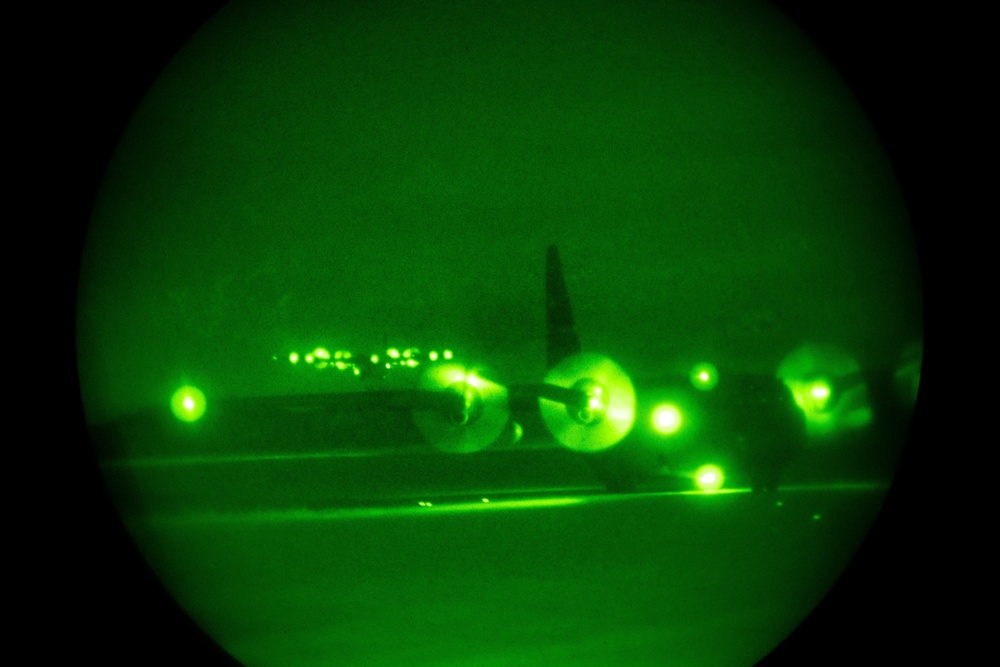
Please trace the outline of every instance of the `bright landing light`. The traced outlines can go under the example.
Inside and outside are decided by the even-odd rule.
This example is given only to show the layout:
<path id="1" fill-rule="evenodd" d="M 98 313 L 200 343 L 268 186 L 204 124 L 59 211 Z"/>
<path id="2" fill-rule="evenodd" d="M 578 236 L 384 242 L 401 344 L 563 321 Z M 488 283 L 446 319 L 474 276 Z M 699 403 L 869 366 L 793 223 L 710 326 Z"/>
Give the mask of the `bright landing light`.
<path id="1" fill-rule="evenodd" d="M 187 422 L 193 422 L 197 420 L 204 414 L 206 407 L 206 400 L 204 395 L 198 388 L 191 386 L 184 386 L 177 390 L 171 398 L 171 409 L 173 413 L 179 420 Z"/>
<path id="2" fill-rule="evenodd" d="M 682 421 L 680 411 L 676 406 L 669 404 L 665 404 L 657 407 L 653 414 L 652 421 L 653 425 L 657 432 L 666 435 L 674 433 L 679 430 Z"/>
<path id="3" fill-rule="evenodd" d="M 718 467 L 714 465 L 704 465 L 697 470 L 694 477 L 697 485 L 702 491 L 716 491 L 720 489 L 724 482 L 724 476 L 722 470 Z"/>

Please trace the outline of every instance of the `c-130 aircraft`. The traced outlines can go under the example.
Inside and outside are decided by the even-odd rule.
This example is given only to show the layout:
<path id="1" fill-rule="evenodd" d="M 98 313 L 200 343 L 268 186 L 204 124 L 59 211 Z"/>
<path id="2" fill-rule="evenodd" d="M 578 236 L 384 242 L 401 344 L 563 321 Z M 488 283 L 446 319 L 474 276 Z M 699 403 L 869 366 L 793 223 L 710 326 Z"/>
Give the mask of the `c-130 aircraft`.
<path id="1" fill-rule="evenodd" d="M 773 375 L 721 374 L 712 364 L 699 364 L 689 376 L 660 378 L 635 386 L 628 373 L 608 356 L 584 350 L 574 325 L 571 302 L 557 246 L 546 249 L 545 293 L 546 371 L 540 383 L 505 386 L 451 358 L 451 354 L 396 359 L 414 381 L 404 388 L 376 383 L 362 391 L 307 393 L 213 401 L 211 411 L 203 394 L 188 386 L 175 393 L 171 408 L 183 427 L 216 439 L 245 437 L 249 429 L 259 440 L 277 440 L 275 431 L 294 414 L 299 434 L 335 451 L 395 448 L 428 448 L 458 457 L 490 449 L 564 447 L 584 458 L 596 480 L 613 492 L 630 492 L 653 478 L 688 479 L 704 490 L 717 490 L 726 483 L 725 473 L 760 490 L 774 489 L 782 470 L 793 460 L 805 439 L 804 416 L 787 387 Z M 349 362 L 356 375 L 369 376 L 367 354 Z M 371 354 L 371 366 L 381 368 L 383 360 Z"/>

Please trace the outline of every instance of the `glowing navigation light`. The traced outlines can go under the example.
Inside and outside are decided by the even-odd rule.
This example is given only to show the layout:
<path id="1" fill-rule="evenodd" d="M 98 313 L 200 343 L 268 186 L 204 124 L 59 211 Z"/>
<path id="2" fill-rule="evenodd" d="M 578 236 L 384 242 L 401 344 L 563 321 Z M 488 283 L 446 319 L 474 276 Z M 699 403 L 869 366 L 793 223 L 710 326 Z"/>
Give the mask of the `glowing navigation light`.
<path id="1" fill-rule="evenodd" d="M 723 486 L 724 480 L 724 476 L 722 471 L 718 466 L 708 464 L 701 467 L 696 471 L 694 478 L 699 489 L 710 492 L 718 490 Z"/>
<path id="2" fill-rule="evenodd" d="M 704 391 L 712 390 L 718 383 L 718 371 L 715 366 L 706 362 L 700 363 L 694 366 L 689 375 L 690 381 L 695 388 Z"/>
<path id="3" fill-rule="evenodd" d="M 171 398 L 171 409 L 175 417 L 182 421 L 189 422 L 193 422 L 197 420 L 204 414 L 206 407 L 206 400 L 204 395 L 198 388 L 191 386 L 184 386 L 177 390 Z"/>
<path id="4" fill-rule="evenodd" d="M 438 353 L 435 351 L 431 351 L 428 356 L 429 360 L 433 362 L 438 360 Z"/>
<path id="5" fill-rule="evenodd" d="M 387 354 L 390 358 L 394 359 L 398 359 L 400 357 L 400 353 L 398 349 L 394 348 L 389 348 L 391 349 L 387 350 Z"/>
<path id="6" fill-rule="evenodd" d="M 290 353 L 289 358 L 290 363 L 295 364 L 299 363 L 299 356 L 297 352 L 294 352 Z"/>
<path id="7" fill-rule="evenodd" d="M 831 394 L 831 390 L 828 384 L 822 381 L 817 381 L 812 386 L 809 391 L 812 398 L 816 403 L 816 407 L 819 409 L 823 409 L 827 400 Z"/>
<path id="8" fill-rule="evenodd" d="M 443 359 L 448 360 L 452 359 L 453 355 L 452 351 L 445 349 L 443 353 Z"/>
<path id="9" fill-rule="evenodd" d="M 666 435 L 672 434 L 676 432 L 680 429 L 682 422 L 681 414 L 678 408 L 671 404 L 664 404 L 657 407 L 654 411 L 652 419 L 653 426 L 657 432 Z"/>

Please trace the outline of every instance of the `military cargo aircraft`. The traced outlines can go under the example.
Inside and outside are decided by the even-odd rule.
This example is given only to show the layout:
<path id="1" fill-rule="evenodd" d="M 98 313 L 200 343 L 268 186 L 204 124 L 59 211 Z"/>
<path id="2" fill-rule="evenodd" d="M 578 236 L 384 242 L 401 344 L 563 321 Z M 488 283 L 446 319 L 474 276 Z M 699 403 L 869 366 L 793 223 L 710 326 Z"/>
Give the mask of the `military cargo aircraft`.
<path id="1" fill-rule="evenodd" d="M 450 349 L 393 348 L 363 353 L 317 347 L 307 352 L 287 351 L 272 358 L 288 372 L 310 374 L 309 390 L 269 396 L 214 398 L 188 384 L 174 392 L 168 409 L 133 415 L 94 430 L 105 457 L 134 457 L 149 453 L 196 456 L 308 454 L 320 451 L 336 456 L 372 456 L 388 452 L 423 451 L 455 456 L 498 451 L 559 449 L 572 452 L 591 471 L 592 479 L 610 491 L 627 492 L 667 480 L 675 486 L 711 491 L 746 485 L 757 491 L 775 490 L 784 472 L 834 418 L 861 427 L 871 418 L 865 378 L 849 361 L 827 373 L 818 359 L 829 358 L 831 353 L 806 346 L 792 353 L 774 374 L 733 372 L 706 362 L 695 364 L 687 374 L 661 375 L 635 380 L 611 358 L 585 349 L 575 328 L 569 293 L 556 246 L 547 248 L 545 280 L 546 372 L 539 383 L 506 385 L 457 357 Z M 315 380 L 324 373 L 340 376 L 337 392 L 323 389 L 336 383 Z M 355 378 L 355 388 L 344 389 L 344 378 Z"/>

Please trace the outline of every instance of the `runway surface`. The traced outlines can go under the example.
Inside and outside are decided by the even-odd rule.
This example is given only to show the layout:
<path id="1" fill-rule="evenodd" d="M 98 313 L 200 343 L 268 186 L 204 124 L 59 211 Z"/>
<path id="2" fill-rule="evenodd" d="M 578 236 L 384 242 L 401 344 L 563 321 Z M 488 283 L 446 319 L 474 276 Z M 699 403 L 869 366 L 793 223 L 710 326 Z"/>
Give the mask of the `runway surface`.
<path id="1" fill-rule="evenodd" d="M 741 488 L 710 494 L 671 490 L 610 496 L 589 483 L 496 488 L 472 485 L 411 493 L 403 484 L 395 495 L 365 502 L 304 502 L 288 495 L 281 503 L 251 504 L 244 484 L 263 479 L 259 492 L 274 498 L 276 479 L 295 480 L 316 467 L 301 459 L 284 468 L 257 461 L 254 475 L 236 474 L 239 464 L 215 462 L 214 485 L 203 476 L 186 489 L 175 482 L 212 466 L 202 462 L 124 466 L 146 496 L 142 510 L 126 515 L 126 525 L 160 579 L 181 605 L 210 636 L 244 665 L 411 665 L 417 667 L 540 665 L 751 665 L 782 641 L 822 598 L 849 561 L 878 512 L 887 485 L 870 483 L 790 486 L 774 494 L 752 494 Z M 258 466 L 282 472 L 262 479 Z M 238 486 L 220 492 L 219 480 Z"/>

